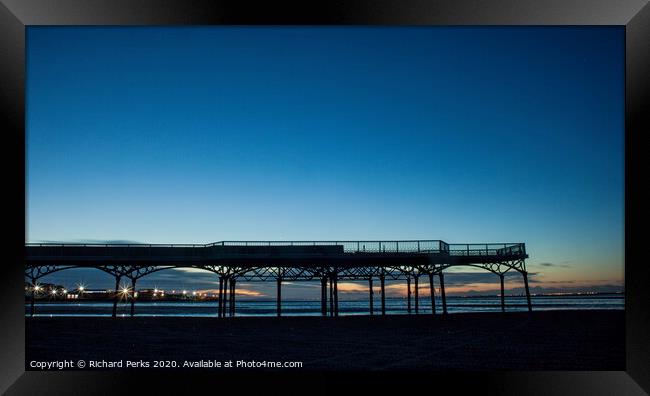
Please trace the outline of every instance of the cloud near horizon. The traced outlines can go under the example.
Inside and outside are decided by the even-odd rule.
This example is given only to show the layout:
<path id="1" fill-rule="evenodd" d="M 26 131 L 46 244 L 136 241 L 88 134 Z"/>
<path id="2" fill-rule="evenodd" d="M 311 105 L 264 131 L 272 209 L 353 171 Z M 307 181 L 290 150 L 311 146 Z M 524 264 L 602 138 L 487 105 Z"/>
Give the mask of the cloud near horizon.
<path id="1" fill-rule="evenodd" d="M 533 264 L 531 265 L 536 265 L 546 267 L 550 267 L 567 268 L 571 268 L 571 266 L 567 264 L 562 264 L 547 262 L 540 262 L 542 263 Z"/>
<path id="2" fill-rule="evenodd" d="M 243 296 L 250 297 L 269 297 L 269 296 L 259 291 L 241 288 L 237 287 L 235 293 L 235 295 L 239 297 Z M 195 291 L 198 293 L 204 293 L 213 294 L 217 295 L 219 293 L 219 289 L 200 289 Z"/>

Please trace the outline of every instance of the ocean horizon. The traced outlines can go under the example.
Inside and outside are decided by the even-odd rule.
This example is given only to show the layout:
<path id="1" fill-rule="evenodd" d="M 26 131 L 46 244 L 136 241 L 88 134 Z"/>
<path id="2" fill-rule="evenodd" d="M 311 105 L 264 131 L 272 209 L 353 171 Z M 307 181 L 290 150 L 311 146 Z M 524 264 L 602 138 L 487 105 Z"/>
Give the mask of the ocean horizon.
<path id="1" fill-rule="evenodd" d="M 531 297 L 534 311 L 563 310 L 624 309 L 624 294 L 610 294 L 560 295 L 535 295 Z M 136 301 L 135 308 L 136 316 L 217 317 L 218 301 L 212 301 Z M 111 316 L 113 305 L 111 301 L 36 301 L 35 306 L 35 316 Z M 500 296 L 447 296 L 447 309 L 449 313 L 501 312 Z M 242 317 L 255 316 L 276 316 L 277 302 L 272 299 L 241 299 L 236 301 L 236 316 Z M 321 316 L 321 300 L 292 299 L 282 301 L 282 316 Z M 369 315 L 369 300 L 339 300 L 339 316 L 352 315 Z M 406 298 L 386 298 L 386 315 L 408 314 L 408 304 Z M 516 312 L 527 311 L 527 305 L 525 296 L 506 296 L 506 312 Z M 420 299 L 418 310 L 420 314 L 431 314 L 431 304 L 428 296 Z M 117 316 L 130 316 L 130 302 L 122 301 L 118 305 Z M 373 306 L 373 314 L 381 315 L 381 301 L 376 297 Z M 443 311 L 441 297 L 436 297 L 436 314 Z M 30 303 L 25 302 L 25 317 L 30 315 Z M 411 300 L 411 314 L 415 314 L 415 303 Z"/>

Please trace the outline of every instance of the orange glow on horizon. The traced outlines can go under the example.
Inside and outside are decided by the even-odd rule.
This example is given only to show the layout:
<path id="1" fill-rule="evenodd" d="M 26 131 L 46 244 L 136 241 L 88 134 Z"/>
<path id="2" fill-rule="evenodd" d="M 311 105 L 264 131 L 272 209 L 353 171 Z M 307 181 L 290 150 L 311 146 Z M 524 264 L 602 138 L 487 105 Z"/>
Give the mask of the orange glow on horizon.
<path id="1" fill-rule="evenodd" d="M 247 289 L 240 288 L 236 288 L 235 293 L 236 296 L 248 296 L 263 297 L 267 295 L 259 291 Z M 215 295 L 215 296 L 219 294 L 219 289 L 205 289 L 203 290 L 197 290 L 197 293 L 202 294 L 211 294 Z"/>

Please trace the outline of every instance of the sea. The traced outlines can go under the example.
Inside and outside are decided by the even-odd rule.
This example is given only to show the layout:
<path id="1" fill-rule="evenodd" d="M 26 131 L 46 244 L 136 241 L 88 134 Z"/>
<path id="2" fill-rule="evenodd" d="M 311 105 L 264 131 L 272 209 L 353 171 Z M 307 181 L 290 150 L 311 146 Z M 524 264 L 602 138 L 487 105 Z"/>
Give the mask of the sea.
<path id="1" fill-rule="evenodd" d="M 624 309 L 624 294 L 585 294 L 583 295 L 547 295 L 531 296 L 533 311 L 562 310 Z M 135 316 L 217 317 L 217 301 L 135 301 Z M 36 301 L 35 306 L 35 316 L 55 317 L 60 316 L 111 316 L 113 304 L 109 301 Z M 466 297 L 458 296 L 447 296 L 447 313 L 501 312 L 500 297 L 496 296 Z M 242 298 L 236 301 L 236 316 L 277 316 L 277 304 L 275 300 L 255 300 Z M 321 316 L 321 300 L 282 300 L 282 316 Z M 339 316 L 350 315 L 369 315 L 369 300 L 339 300 Z M 408 314 L 408 304 L 406 298 L 386 298 L 386 314 L 395 315 Z M 506 312 L 527 311 L 527 305 L 525 296 L 506 296 Z M 420 299 L 418 310 L 420 314 L 432 313 L 429 296 Z M 130 316 L 130 302 L 119 302 L 117 316 Z M 381 302 L 377 297 L 373 305 L 374 314 L 381 314 Z M 436 313 L 442 313 L 442 299 L 436 298 Z M 30 316 L 30 305 L 28 301 L 25 305 L 25 315 Z M 415 305 L 412 299 L 411 314 L 415 314 Z"/>

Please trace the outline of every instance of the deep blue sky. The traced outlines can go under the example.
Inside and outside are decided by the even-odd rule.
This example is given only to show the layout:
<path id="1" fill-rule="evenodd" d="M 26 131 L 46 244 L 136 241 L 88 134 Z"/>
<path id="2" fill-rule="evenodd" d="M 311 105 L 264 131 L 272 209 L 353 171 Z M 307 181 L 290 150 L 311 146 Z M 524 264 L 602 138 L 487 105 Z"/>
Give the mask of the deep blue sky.
<path id="1" fill-rule="evenodd" d="M 624 29 L 612 27 L 573 28 L 309 27 L 184 27 L 176 28 L 28 27 L 27 32 L 27 241 L 125 240 L 156 243 L 193 243 L 245 239 L 442 239 L 448 242 L 526 242 L 531 256 L 528 264 L 540 283 L 571 282 L 577 285 L 623 284 L 624 74 Z M 49 280 L 71 281 L 64 272 Z"/>

